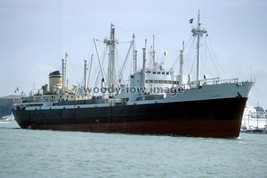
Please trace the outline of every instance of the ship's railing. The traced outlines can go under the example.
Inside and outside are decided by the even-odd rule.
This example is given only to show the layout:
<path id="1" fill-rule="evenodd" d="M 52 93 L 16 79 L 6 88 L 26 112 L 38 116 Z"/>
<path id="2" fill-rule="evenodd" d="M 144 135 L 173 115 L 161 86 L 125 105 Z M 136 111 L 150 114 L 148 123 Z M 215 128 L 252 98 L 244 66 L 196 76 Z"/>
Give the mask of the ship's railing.
<path id="1" fill-rule="evenodd" d="M 196 88 L 200 87 L 198 86 L 209 85 L 214 85 L 228 83 L 238 83 L 238 78 L 228 79 L 219 79 L 219 77 L 215 77 L 217 78 L 212 78 L 204 79 L 197 81 L 193 81 L 188 84 L 191 89 Z"/>
<path id="2" fill-rule="evenodd" d="M 212 78 L 200 80 L 200 83 L 206 83 L 208 85 L 213 85 L 227 83 L 238 83 L 238 78 L 228 79 L 221 79 L 218 77 L 214 78 Z"/>

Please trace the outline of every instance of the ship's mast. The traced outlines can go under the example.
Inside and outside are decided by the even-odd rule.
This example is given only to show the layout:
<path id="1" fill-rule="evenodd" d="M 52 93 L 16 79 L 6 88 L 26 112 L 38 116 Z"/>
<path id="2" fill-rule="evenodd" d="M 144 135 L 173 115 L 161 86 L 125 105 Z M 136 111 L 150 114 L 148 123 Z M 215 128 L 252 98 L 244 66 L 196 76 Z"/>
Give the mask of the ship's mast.
<path id="1" fill-rule="evenodd" d="M 138 52 L 135 48 L 135 36 L 134 33 L 132 38 L 133 52 L 133 73 L 137 72 L 137 54 Z"/>
<path id="2" fill-rule="evenodd" d="M 134 52 L 134 60 L 133 71 L 134 73 L 137 72 L 137 56 L 138 50 L 135 49 Z"/>
<path id="3" fill-rule="evenodd" d="M 145 47 L 143 49 L 143 60 L 142 75 L 142 81 L 141 86 L 144 87 L 145 87 L 145 81 L 146 67 L 146 49 L 147 39 L 145 39 Z"/>
<path id="4" fill-rule="evenodd" d="M 199 81 L 200 65 L 200 58 L 199 60 L 200 56 L 199 54 L 200 52 L 200 37 L 204 36 L 202 35 L 208 32 L 204 29 L 205 28 L 201 29 L 200 16 L 200 9 L 198 12 L 198 16 L 197 27 L 192 29 L 193 36 L 196 36 L 197 38 L 197 42 L 196 46 L 197 52 L 197 67 L 196 80 Z"/>
<path id="5" fill-rule="evenodd" d="M 66 79 L 66 64 L 68 55 L 69 54 L 65 53 L 65 58 L 62 59 L 62 89 L 61 93 L 64 94 L 65 93 Z"/>
<path id="6" fill-rule="evenodd" d="M 87 84 L 87 86 L 89 86 L 89 82 L 91 73 L 92 64 L 93 58 L 93 53 L 91 56 L 90 65 L 88 73 Z"/>
<path id="7" fill-rule="evenodd" d="M 84 90 L 86 95 L 87 91 L 87 85 L 86 72 L 88 69 L 87 65 L 87 61 L 85 58 L 84 63 Z"/>
<path id="8" fill-rule="evenodd" d="M 104 43 L 109 46 L 109 55 L 108 72 L 107 81 L 108 87 L 110 87 L 114 86 L 115 80 L 115 47 L 116 43 L 115 36 L 115 29 L 113 24 L 111 24 L 111 26 L 110 39 L 106 40 L 104 40 Z"/>
<path id="9" fill-rule="evenodd" d="M 181 87 L 183 84 L 183 66 L 184 62 L 183 58 L 184 46 L 184 40 L 182 44 L 182 49 L 180 51 L 180 71 L 179 86 Z"/>
<path id="10" fill-rule="evenodd" d="M 153 35 L 153 40 L 152 53 L 152 68 L 155 69 L 156 69 L 156 60 L 155 62 L 156 58 L 155 46 L 154 42 L 155 44 L 155 35 Z"/>

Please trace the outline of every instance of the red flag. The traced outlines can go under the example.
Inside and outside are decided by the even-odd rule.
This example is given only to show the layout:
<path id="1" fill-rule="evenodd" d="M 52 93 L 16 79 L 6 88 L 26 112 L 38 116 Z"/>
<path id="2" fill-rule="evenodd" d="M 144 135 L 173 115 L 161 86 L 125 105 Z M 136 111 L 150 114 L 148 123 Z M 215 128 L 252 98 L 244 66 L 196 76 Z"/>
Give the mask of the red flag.
<path id="1" fill-rule="evenodd" d="M 189 21 L 190 25 L 191 24 L 193 23 L 193 19 L 192 17 Z"/>
<path id="2" fill-rule="evenodd" d="M 164 51 L 164 56 L 167 57 L 168 55 L 168 51 Z"/>

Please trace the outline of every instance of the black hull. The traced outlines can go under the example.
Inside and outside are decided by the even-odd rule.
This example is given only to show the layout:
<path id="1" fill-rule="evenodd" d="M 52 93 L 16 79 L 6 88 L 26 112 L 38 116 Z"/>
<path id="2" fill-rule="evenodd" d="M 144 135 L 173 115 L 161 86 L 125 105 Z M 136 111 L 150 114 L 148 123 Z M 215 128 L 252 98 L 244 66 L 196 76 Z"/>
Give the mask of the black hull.
<path id="1" fill-rule="evenodd" d="M 216 99 L 212 100 L 194 101 L 167 103 L 161 103 L 137 105 L 121 105 L 106 107 L 85 108 L 67 109 L 33 110 L 32 111 L 22 110 L 14 110 L 13 113 L 17 122 L 21 128 L 44 129 L 58 130 L 79 131 L 104 132 L 139 134 L 176 135 L 187 136 L 212 137 L 231 138 L 238 137 L 240 132 L 241 121 L 247 98 L 243 98 L 237 97 L 238 98 Z"/>

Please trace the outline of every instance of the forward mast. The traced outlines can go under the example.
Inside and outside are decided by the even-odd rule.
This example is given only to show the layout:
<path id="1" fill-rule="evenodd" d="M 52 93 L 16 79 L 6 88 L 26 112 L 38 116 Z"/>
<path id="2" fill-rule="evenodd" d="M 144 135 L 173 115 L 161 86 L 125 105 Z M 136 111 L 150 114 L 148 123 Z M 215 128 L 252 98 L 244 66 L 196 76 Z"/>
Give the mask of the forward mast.
<path id="1" fill-rule="evenodd" d="M 115 81 L 115 47 L 117 43 L 117 40 L 115 40 L 115 28 L 113 24 L 111 24 L 110 39 L 105 39 L 104 42 L 109 48 L 109 57 L 108 68 L 107 83 L 107 87 L 114 87 Z"/>
<path id="2" fill-rule="evenodd" d="M 191 32 L 194 34 L 192 35 L 197 37 L 196 51 L 197 49 L 197 67 L 196 76 L 196 80 L 199 81 L 200 67 L 200 37 L 202 37 L 204 33 L 205 34 L 208 32 L 203 28 L 201 28 L 200 15 L 200 9 L 198 12 L 198 16 L 197 27 L 193 28 Z"/>

